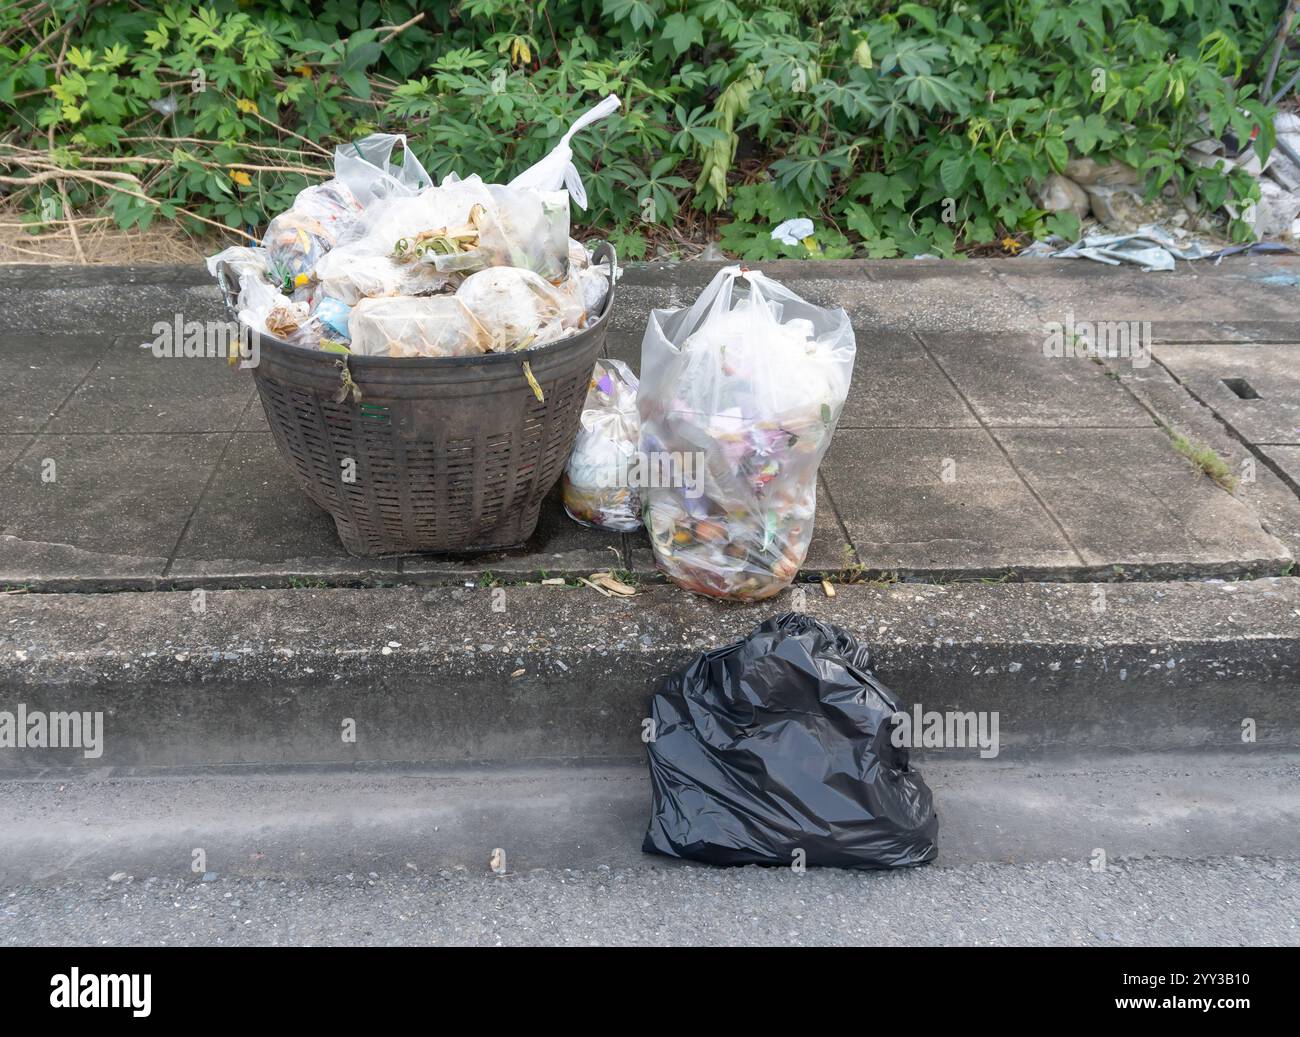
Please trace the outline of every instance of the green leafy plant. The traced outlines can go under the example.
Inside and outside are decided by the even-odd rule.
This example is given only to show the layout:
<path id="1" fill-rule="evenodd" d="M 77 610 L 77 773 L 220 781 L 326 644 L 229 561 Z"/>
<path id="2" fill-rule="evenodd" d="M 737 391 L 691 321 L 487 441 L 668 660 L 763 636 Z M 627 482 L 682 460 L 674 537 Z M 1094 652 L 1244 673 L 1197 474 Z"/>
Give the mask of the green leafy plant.
<path id="1" fill-rule="evenodd" d="M 404 132 L 429 171 L 505 179 L 541 157 L 577 113 L 608 91 L 623 97 L 623 110 L 573 142 L 591 201 L 580 226 L 610 236 L 633 259 L 675 240 L 717 238 L 725 250 L 745 258 L 946 255 L 1020 236 L 1077 232 L 1075 218 L 1043 212 L 1035 188 L 1078 157 L 1137 168 L 1149 198 L 1167 187 L 1209 208 L 1246 205 L 1258 191 L 1249 176 L 1198 167 L 1183 158 L 1190 142 L 1230 134 L 1266 155 L 1273 145 L 1271 113 L 1240 73 L 1272 31 L 1281 3 L 1232 0 L 873 0 L 468 0 L 439 6 L 374 0 L 244 0 L 146 5 L 115 0 L 16 0 L 0 11 L 0 180 L 34 232 L 81 212 L 106 213 L 124 229 L 172 219 L 195 232 L 220 228 L 253 239 L 302 186 L 328 176 L 334 145 L 376 130 Z M 794 247 L 771 241 L 774 224 L 797 215 L 813 219 L 815 235 Z"/>

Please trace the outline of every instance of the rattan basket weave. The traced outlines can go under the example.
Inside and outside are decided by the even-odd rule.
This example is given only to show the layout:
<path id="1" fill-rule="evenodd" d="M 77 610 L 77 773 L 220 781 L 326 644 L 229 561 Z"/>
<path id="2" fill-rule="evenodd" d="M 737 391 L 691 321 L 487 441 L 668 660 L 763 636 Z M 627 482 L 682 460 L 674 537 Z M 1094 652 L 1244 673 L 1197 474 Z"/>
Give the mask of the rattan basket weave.
<path id="1" fill-rule="evenodd" d="M 603 349 L 615 289 L 612 283 L 601 311 L 582 332 L 559 342 L 520 352 L 432 360 L 350 356 L 347 367 L 362 396 L 336 402 L 342 378 L 338 355 L 291 345 L 267 335 L 260 336 L 254 379 L 272 434 L 301 491 L 331 515 L 346 551 L 361 556 L 422 552 L 477 552 L 521 545 L 534 531 L 543 499 L 558 480 L 573 444 L 594 364 Z M 218 273 L 227 306 L 234 312 L 235 278 L 227 268 Z M 602 242 L 593 259 L 615 266 L 613 248 Z M 539 402 L 522 370 L 526 360 L 545 398 Z"/>

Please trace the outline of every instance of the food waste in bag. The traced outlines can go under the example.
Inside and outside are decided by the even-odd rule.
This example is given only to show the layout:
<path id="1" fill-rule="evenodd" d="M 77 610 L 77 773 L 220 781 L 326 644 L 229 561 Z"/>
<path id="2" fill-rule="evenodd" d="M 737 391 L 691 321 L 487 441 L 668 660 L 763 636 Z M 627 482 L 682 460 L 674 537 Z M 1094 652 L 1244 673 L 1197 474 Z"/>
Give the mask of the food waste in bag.
<path id="1" fill-rule="evenodd" d="M 701 487 L 676 478 L 642 488 L 643 516 L 659 567 L 678 585 L 709 596 L 751 601 L 770 598 L 792 582 L 804 561 L 813 532 L 818 467 L 828 447 L 848 393 L 855 353 L 855 337 L 845 310 L 815 307 L 764 274 L 734 266 L 721 270 L 690 309 L 652 311 L 643 341 L 639 403 L 642 454 L 671 458 L 692 457 Z"/>
<path id="2" fill-rule="evenodd" d="M 579 430 L 562 479 L 563 504 L 570 517 L 584 525 L 619 532 L 632 532 L 641 528 L 639 493 L 628 474 L 636 468 L 639 436 L 639 419 L 636 400 L 638 380 L 623 362 L 607 359 L 596 363 L 581 416 Z"/>
<path id="3" fill-rule="evenodd" d="M 242 282 L 237 303 L 238 317 L 242 323 L 260 334 L 270 335 L 294 345 L 315 346 L 322 335 L 319 323 L 311 313 L 306 303 L 289 298 L 260 277 L 252 277 Z"/>
<path id="4" fill-rule="evenodd" d="M 365 298 L 349 313 L 349 328 L 352 352 L 358 355 L 400 357 L 442 357 L 474 355 L 486 352 L 491 340 L 484 328 L 456 296 Z"/>
<path id="5" fill-rule="evenodd" d="M 542 343 L 555 341 L 581 326 L 587 315 L 578 303 L 539 275 L 523 268 L 502 266 L 482 270 L 470 275 L 456 291 L 456 298 L 481 321 L 490 336 L 492 351 L 501 352 L 528 348 Z"/>
<path id="6" fill-rule="evenodd" d="M 450 174 L 438 186 L 408 149 L 404 135 L 374 134 L 336 149 L 333 179 L 299 192 L 292 208 L 271 220 L 260 248 L 235 247 L 210 258 L 210 271 L 224 264 L 238 280 L 241 298 L 256 299 L 256 305 L 239 304 L 257 330 L 300 346 L 396 357 L 473 356 L 484 352 L 527 349 L 565 338 L 586 327 L 602 309 L 616 270 L 609 261 L 593 265 L 591 252 L 569 237 L 569 199 L 584 208 L 586 198 L 569 143 L 577 131 L 617 110 L 619 99 L 611 95 L 577 119 L 551 153 L 507 184 L 485 184 L 479 177 Z"/>
<path id="7" fill-rule="evenodd" d="M 789 612 L 760 624 L 745 639 L 700 655 L 661 681 L 650 710 L 652 736 L 647 744 L 652 792 L 651 818 L 642 850 L 719 865 L 806 865 L 882 869 L 925 864 L 937 858 L 937 822 L 931 791 L 909 761 L 908 749 L 893 737 L 901 704 L 874 673 L 868 647 L 835 626 Z"/>
<path id="8" fill-rule="evenodd" d="M 286 293 L 311 284 L 315 265 L 337 242 L 341 230 L 360 214 L 361 208 L 347 187 L 336 179 L 323 184 L 306 188 L 299 192 L 291 209 L 277 216 L 270 222 L 262 243 L 267 255 L 267 273 L 271 281 Z"/>

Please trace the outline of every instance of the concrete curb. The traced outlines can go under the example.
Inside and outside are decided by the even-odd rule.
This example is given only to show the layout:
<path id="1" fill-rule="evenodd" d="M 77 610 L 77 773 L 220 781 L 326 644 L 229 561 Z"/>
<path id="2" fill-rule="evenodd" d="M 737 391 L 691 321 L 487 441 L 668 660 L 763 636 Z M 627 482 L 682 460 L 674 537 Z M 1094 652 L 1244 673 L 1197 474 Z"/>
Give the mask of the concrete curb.
<path id="1" fill-rule="evenodd" d="M 633 599 L 605 599 L 586 587 L 529 586 L 486 589 L 237 591 L 200 593 L 0 596 L 0 709 L 104 711 L 104 754 L 88 760 L 76 749 L 0 748 L 0 770 L 33 773 L 44 768 L 175 767 L 600 759 L 638 757 L 647 698 L 655 679 L 699 651 L 735 640 L 763 619 L 799 603 L 789 591 L 762 609 L 709 601 L 669 587 L 646 587 Z M 1258 745 L 1300 747 L 1300 578 L 1271 578 L 1243 583 L 1042 584 L 842 586 L 833 600 L 805 589 L 802 610 L 856 632 L 873 645 L 881 676 L 905 702 L 928 710 L 997 711 L 1004 753 L 1090 748 L 1162 749 L 1241 746 L 1243 720 L 1252 720 Z M 349 720 L 356 724 L 355 742 L 340 735 Z"/>

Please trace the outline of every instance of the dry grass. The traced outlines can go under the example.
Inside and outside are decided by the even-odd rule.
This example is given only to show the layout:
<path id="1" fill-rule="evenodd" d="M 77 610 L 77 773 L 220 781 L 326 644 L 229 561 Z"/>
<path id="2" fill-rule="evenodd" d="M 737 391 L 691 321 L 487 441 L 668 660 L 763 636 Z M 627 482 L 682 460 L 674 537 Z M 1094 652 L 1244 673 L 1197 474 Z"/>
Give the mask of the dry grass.
<path id="1" fill-rule="evenodd" d="M 179 264 L 196 263 L 224 247 L 217 235 L 198 237 L 188 233 L 174 223 L 158 220 L 147 230 L 120 231 L 110 218 L 81 217 L 75 227 L 86 265 L 113 265 Z M 41 228 L 39 233 L 31 234 L 22 224 L 22 211 L 10 204 L 0 204 L 0 264 L 76 264 L 80 262 L 71 230 L 65 221 L 59 221 Z"/>

